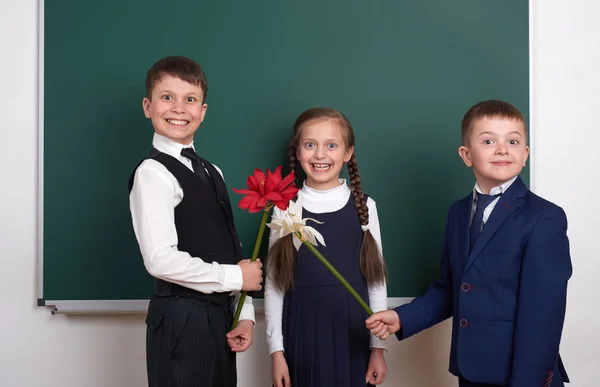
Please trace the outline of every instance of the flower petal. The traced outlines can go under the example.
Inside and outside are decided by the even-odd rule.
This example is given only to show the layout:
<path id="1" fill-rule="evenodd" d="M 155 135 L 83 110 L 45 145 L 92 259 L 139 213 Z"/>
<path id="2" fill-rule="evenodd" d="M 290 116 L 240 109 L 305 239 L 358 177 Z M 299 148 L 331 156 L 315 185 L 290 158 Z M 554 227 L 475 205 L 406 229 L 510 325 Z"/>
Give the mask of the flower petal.
<path id="1" fill-rule="evenodd" d="M 267 205 L 268 201 L 269 200 L 264 197 L 260 197 L 256 203 L 257 207 L 263 208 Z"/>
<path id="2" fill-rule="evenodd" d="M 295 173 L 293 172 L 291 172 L 282 179 L 280 183 L 280 187 L 283 189 L 286 189 L 291 187 L 290 184 L 294 182 L 295 178 Z"/>
<path id="3" fill-rule="evenodd" d="M 262 196 L 265 194 L 265 181 L 266 177 L 264 172 L 261 170 L 257 168 L 254 172 L 253 177 L 255 180 L 256 191 Z"/>
<path id="4" fill-rule="evenodd" d="M 315 229 L 313 227 L 307 226 L 305 227 L 304 228 L 304 234 L 310 242 L 312 244 L 316 246 L 318 245 L 317 240 L 324 246 L 326 246 L 325 243 L 323 236 Z"/>
<path id="5" fill-rule="evenodd" d="M 315 246 L 317 246 L 317 242 L 312 234 L 308 232 L 307 233 L 305 229 L 305 232 L 302 234 L 304 238 L 304 240 L 311 244 Z"/>
<path id="6" fill-rule="evenodd" d="M 298 192 L 298 188 L 294 186 L 290 186 L 281 191 L 277 191 L 283 196 L 288 196 L 288 194 L 291 200 L 297 193 Z"/>
<path id="7" fill-rule="evenodd" d="M 268 200 L 274 202 L 280 201 L 283 200 L 283 199 L 280 194 L 279 194 L 276 192 L 267 192 L 263 197 Z"/>
<path id="8" fill-rule="evenodd" d="M 279 187 L 281 180 L 281 166 L 278 166 L 275 171 L 276 172 L 272 173 L 268 170 L 268 174 L 266 179 L 265 186 L 266 194 L 275 190 Z"/>
<path id="9" fill-rule="evenodd" d="M 275 231 L 279 231 L 283 229 L 281 222 L 275 221 L 273 221 L 269 223 L 266 223 L 266 226 L 270 228 Z"/>
<path id="10" fill-rule="evenodd" d="M 293 243 L 297 251 L 299 250 L 302 245 L 302 241 L 296 237 L 293 238 Z"/>
<path id="11" fill-rule="evenodd" d="M 269 228 L 273 229 L 277 233 L 279 238 L 282 238 L 287 235 L 291 233 L 291 231 L 286 227 L 285 223 L 285 219 L 277 217 L 274 212 L 274 216 L 271 222 L 266 224 Z"/>
<path id="12" fill-rule="evenodd" d="M 258 183 L 255 178 L 254 176 L 249 176 L 247 180 L 247 185 L 249 189 L 254 191 L 258 192 Z"/>
<path id="13" fill-rule="evenodd" d="M 266 177 L 263 171 L 257 168 L 254 170 L 253 177 L 257 185 L 264 181 Z"/>
<path id="14" fill-rule="evenodd" d="M 318 224 L 324 224 L 324 222 L 321 222 L 315 219 L 311 218 L 304 218 L 303 220 L 305 225 L 307 220 L 308 221 L 309 220 L 314 222 Z"/>
<path id="15" fill-rule="evenodd" d="M 248 196 L 246 197 L 250 199 L 248 206 L 248 209 L 250 213 L 258 212 L 263 208 L 256 205 L 259 200 L 261 198 L 257 196 Z"/>
<path id="16" fill-rule="evenodd" d="M 238 207 L 243 208 L 241 209 L 246 209 L 249 207 L 251 200 L 252 202 L 252 197 L 250 196 L 244 196 L 239 202 Z"/>
<path id="17" fill-rule="evenodd" d="M 260 196 L 256 191 L 245 189 L 239 190 L 241 189 L 232 188 L 233 191 L 239 194 L 242 194 L 252 196 L 260 197 Z"/>
<path id="18" fill-rule="evenodd" d="M 287 209 L 288 205 L 288 201 L 286 200 L 281 200 L 277 201 L 274 201 L 274 203 L 277 207 L 278 208 L 284 211 Z"/>
<path id="19" fill-rule="evenodd" d="M 290 199 L 288 209 L 287 211 L 290 216 L 295 217 L 299 219 L 301 219 L 302 213 L 302 207 L 299 203 L 295 202 L 291 200 Z"/>

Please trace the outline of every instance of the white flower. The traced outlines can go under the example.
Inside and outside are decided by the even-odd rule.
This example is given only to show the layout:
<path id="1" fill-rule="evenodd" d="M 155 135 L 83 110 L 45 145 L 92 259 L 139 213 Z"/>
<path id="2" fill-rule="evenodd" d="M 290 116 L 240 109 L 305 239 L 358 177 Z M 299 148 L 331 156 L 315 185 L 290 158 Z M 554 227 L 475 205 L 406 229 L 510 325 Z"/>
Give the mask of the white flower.
<path id="1" fill-rule="evenodd" d="M 293 234 L 295 238 L 293 239 L 296 249 L 299 249 L 303 241 L 306 241 L 317 247 L 317 241 L 325 246 L 324 238 L 317 230 L 310 226 L 306 226 L 306 222 L 309 220 L 319 224 L 323 223 L 311 218 L 306 218 L 302 219 L 302 205 L 291 200 L 286 211 L 274 211 L 272 218 L 271 223 L 266 223 L 268 227 L 276 231 L 276 235 L 280 238 L 282 238 L 289 234 Z"/>

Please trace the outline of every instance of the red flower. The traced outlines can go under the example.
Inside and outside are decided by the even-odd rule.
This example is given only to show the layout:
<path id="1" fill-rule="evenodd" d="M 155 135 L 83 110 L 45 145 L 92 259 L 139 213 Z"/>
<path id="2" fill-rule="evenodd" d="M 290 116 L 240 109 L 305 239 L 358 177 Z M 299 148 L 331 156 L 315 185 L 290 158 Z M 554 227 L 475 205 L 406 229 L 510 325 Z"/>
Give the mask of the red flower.
<path id="1" fill-rule="evenodd" d="M 267 206 L 275 205 L 282 210 L 286 210 L 288 206 L 289 200 L 293 199 L 299 189 L 295 185 L 295 175 L 293 171 L 282 179 L 280 166 L 279 165 L 273 173 L 267 169 L 267 175 L 261 169 L 255 169 L 253 175 L 249 176 L 247 180 L 248 189 L 244 189 L 240 190 L 233 188 L 236 193 L 247 195 L 240 200 L 238 206 L 243 209 L 248 209 L 250 213 L 259 212 Z"/>

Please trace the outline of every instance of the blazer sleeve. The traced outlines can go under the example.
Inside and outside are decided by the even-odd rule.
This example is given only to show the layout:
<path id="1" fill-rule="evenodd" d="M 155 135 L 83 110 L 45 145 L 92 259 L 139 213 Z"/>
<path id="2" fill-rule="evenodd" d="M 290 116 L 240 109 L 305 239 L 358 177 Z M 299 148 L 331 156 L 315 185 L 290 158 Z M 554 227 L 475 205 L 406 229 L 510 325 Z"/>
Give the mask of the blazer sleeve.
<path id="1" fill-rule="evenodd" d="M 398 340 L 403 340 L 452 316 L 452 309 L 453 287 L 452 274 L 448 251 L 449 219 L 451 218 L 452 208 L 451 208 L 447 217 L 442 251 L 440 265 L 440 278 L 432 283 L 429 287 L 425 295 L 418 297 L 408 304 L 402 305 L 394 309 L 400 317 L 401 328 L 396 334 Z"/>
<path id="2" fill-rule="evenodd" d="M 555 206 L 544 213 L 537 222 L 530 235 L 523 257 L 514 336 L 512 373 L 510 387 L 528 387 L 551 381 L 553 376 L 560 379 L 560 375 L 552 375 L 558 361 L 560 343 L 565 315 L 567 294 L 567 283 L 572 273 L 572 266 L 570 257 L 566 215 L 560 207 Z"/>

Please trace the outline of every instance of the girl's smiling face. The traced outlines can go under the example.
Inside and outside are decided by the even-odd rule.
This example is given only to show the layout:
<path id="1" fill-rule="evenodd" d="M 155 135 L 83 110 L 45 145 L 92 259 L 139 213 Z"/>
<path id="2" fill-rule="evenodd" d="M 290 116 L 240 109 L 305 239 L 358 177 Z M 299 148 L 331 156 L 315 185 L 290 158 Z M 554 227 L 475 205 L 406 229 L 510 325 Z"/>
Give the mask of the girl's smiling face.
<path id="1" fill-rule="evenodd" d="M 348 162 L 352 155 L 354 148 L 347 146 L 343 132 L 345 129 L 339 125 L 337 120 L 327 118 L 311 120 L 305 123 L 300 127 L 300 134 L 297 146 L 297 152 L 296 156 L 307 176 L 307 186 L 319 190 L 328 190 L 339 186 L 340 173 L 344 163 Z"/>

